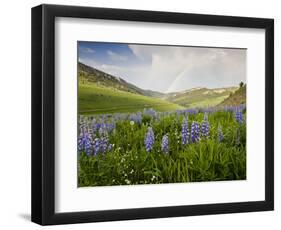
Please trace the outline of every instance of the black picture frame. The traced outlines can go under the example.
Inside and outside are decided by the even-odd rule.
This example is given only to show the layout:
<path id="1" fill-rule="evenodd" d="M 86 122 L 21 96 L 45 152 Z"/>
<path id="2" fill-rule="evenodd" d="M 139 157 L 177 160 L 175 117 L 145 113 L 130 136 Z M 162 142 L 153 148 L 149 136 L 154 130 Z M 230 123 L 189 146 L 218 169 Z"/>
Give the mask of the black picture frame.
<path id="1" fill-rule="evenodd" d="M 274 19 L 223 16 L 179 13 L 100 8 L 54 5 L 40 5 L 32 8 L 32 210 L 32 221 L 42 225 L 65 224 L 91 222 L 125 220 L 134 219 L 155 218 L 231 213 L 274 210 L 274 204 Z M 164 207 L 96 211 L 61 213 L 55 213 L 55 48 L 54 44 L 55 40 L 55 17 L 63 17 L 117 20 L 162 23 L 185 24 L 219 26 L 265 29 L 265 103 L 265 121 L 266 125 L 265 130 L 265 200 L 263 201 L 195 205 Z"/>

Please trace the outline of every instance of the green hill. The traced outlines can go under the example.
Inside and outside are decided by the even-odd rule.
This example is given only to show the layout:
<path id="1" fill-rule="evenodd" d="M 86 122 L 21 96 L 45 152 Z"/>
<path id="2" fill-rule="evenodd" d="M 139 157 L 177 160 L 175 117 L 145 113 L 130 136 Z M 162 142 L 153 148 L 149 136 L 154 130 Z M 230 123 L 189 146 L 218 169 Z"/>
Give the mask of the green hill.
<path id="1" fill-rule="evenodd" d="M 141 111 L 145 108 L 153 108 L 159 111 L 166 111 L 180 109 L 185 109 L 182 106 L 160 99 L 164 94 L 154 91 L 141 89 L 127 82 L 121 78 L 116 77 L 78 62 L 78 75 L 79 79 L 78 98 L 78 110 L 79 114 L 102 114 L 120 112 L 134 112 Z"/>
<path id="2" fill-rule="evenodd" d="M 223 101 L 232 93 L 236 90 L 237 90 L 237 87 L 233 87 L 221 88 L 213 89 L 203 88 L 197 87 L 199 88 L 194 88 L 189 90 L 178 92 L 171 93 L 167 94 L 163 97 L 164 99 L 188 108 L 201 107 L 215 106 L 219 104 Z"/>
<path id="3" fill-rule="evenodd" d="M 125 81 L 124 79 L 109 74 L 79 62 L 78 65 L 79 89 L 78 94 L 78 109 L 80 114 L 112 113 L 117 112 L 134 112 L 143 110 L 145 108 L 153 108 L 159 111 L 164 111 L 189 108 L 214 106 L 221 105 L 236 105 L 246 100 L 246 89 L 243 94 L 243 90 L 236 87 L 217 88 L 217 89 L 200 88 L 200 87 L 178 92 L 166 93 L 162 93 L 150 90 L 145 90 Z"/>
<path id="4" fill-rule="evenodd" d="M 139 94 L 145 96 L 156 97 L 160 97 L 164 96 L 164 94 L 156 91 L 142 89 L 132 84 L 127 82 L 123 79 L 109 74 L 79 62 L 78 65 L 79 80 L 84 83 L 88 82 L 89 83 L 96 83 L 97 85 L 109 87 L 122 91 Z"/>
<path id="5" fill-rule="evenodd" d="M 225 105 L 236 106 L 241 104 L 245 104 L 246 102 L 246 85 L 245 85 L 241 87 L 233 93 L 228 96 L 220 105 L 225 106 Z"/>
<path id="6" fill-rule="evenodd" d="M 145 108 L 153 108 L 158 111 L 167 111 L 181 109 L 185 109 L 182 106 L 165 101 L 158 98 L 149 97 L 140 95 L 134 93 L 126 92 L 120 90 L 91 83 L 84 84 L 80 82 L 78 92 L 78 108 L 79 114 L 101 114 L 121 112 L 134 112 L 141 111 Z"/>

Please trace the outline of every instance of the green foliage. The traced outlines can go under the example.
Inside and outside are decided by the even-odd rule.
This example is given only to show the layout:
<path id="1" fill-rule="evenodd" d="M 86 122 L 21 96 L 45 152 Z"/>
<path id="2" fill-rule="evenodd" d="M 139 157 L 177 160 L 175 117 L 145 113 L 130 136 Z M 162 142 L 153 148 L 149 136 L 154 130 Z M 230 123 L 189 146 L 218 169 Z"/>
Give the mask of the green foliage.
<path id="1" fill-rule="evenodd" d="M 191 182 L 231 180 L 242 180 L 246 179 L 246 123 L 238 124 L 235 119 L 232 112 L 219 111 L 209 114 L 208 119 L 210 126 L 210 138 L 202 138 L 198 143 L 190 143 L 183 147 L 181 141 L 181 127 L 184 116 L 174 113 L 155 119 L 148 117 L 143 117 L 142 124 L 130 124 L 130 120 L 118 121 L 116 125 L 116 129 L 109 135 L 109 141 L 114 145 L 112 150 L 104 154 L 99 154 L 96 156 L 88 156 L 84 153 L 79 153 L 78 166 L 78 186 L 85 186 L 127 185 L 146 184 L 170 183 Z M 150 153 L 146 152 L 144 144 L 144 138 L 149 125 L 151 125 L 155 135 L 155 142 Z M 169 140 L 169 152 L 165 155 L 161 150 L 161 140 L 164 134 L 168 134 Z M 189 128 L 192 121 L 202 122 L 204 117 L 204 113 L 199 113 L 195 115 L 189 115 Z M 219 143 L 217 130 L 220 124 L 224 135 L 223 141 Z M 240 134 L 240 142 L 237 146 L 237 139 L 238 129 Z"/>

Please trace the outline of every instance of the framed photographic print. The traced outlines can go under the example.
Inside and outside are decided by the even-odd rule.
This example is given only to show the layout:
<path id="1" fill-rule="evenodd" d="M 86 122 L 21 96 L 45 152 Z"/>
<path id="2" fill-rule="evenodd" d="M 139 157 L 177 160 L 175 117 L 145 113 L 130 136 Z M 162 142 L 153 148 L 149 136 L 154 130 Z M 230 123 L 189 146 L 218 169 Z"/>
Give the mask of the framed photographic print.
<path id="1" fill-rule="evenodd" d="M 185 216 L 242 212 L 274 210 L 274 20 L 269 19 L 193 14 L 53 5 L 40 5 L 32 9 L 32 221 L 42 225 Z"/>

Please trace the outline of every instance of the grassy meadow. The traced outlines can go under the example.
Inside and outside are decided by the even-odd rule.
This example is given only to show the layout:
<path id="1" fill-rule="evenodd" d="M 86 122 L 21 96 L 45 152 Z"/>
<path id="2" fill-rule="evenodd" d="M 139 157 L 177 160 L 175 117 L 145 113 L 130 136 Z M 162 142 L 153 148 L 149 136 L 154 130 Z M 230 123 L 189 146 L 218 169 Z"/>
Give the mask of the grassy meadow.
<path id="1" fill-rule="evenodd" d="M 199 109 L 186 109 L 181 106 L 155 98 L 151 98 L 92 84 L 79 84 L 79 130 L 78 147 L 79 151 L 78 160 L 78 187 L 92 186 L 125 185 L 171 183 L 231 180 L 246 180 L 246 106 Z M 163 140 L 165 135 L 168 142 L 164 147 Z M 242 114 L 242 120 L 239 120 L 237 113 Z M 150 129 L 154 134 L 149 138 Z M 198 124 L 197 131 L 195 124 Z"/>
<path id="2" fill-rule="evenodd" d="M 200 88 L 174 93 L 162 93 L 155 91 L 141 89 L 123 80 L 85 65 L 79 63 L 78 108 L 78 187 L 147 184 L 178 183 L 212 181 L 241 180 L 246 180 L 246 85 L 217 89 Z"/>
<path id="3" fill-rule="evenodd" d="M 169 102 L 158 98 L 154 98 L 133 93 L 119 90 L 113 88 L 95 84 L 96 83 L 81 83 L 81 81 L 79 85 L 78 100 L 78 113 L 83 115 L 90 114 L 102 114 L 113 113 L 122 112 L 120 113 L 129 112 L 136 112 L 141 110 L 144 108 L 154 108 L 159 111 L 167 111 L 180 109 L 184 109 L 184 107 L 180 105 Z"/>

